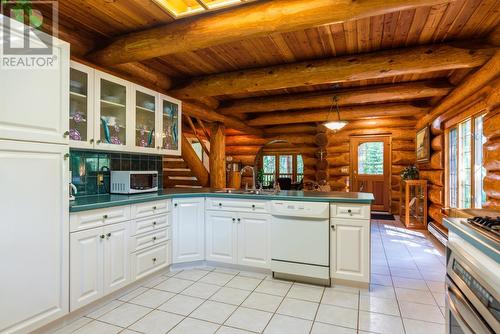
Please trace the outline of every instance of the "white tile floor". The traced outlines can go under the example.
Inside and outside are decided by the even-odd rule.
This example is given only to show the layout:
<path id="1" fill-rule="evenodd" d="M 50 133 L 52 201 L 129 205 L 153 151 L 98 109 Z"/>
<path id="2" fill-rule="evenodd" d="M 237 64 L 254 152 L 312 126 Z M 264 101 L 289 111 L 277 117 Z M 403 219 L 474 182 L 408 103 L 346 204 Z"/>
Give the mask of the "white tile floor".
<path id="1" fill-rule="evenodd" d="M 126 294 L 61 329 L 56 333 L 100 334 L 113 333 L 226 334 L 263 333 L 272 334 L 374 333 L 441 334 L 445 332 L 444 321 L 444 277 L 445 273 L 443 248 L 432 243 L 427 233 L 407 230 L 397 221 L 372 221 L 372 284 L 370 289 L 364 290 L 343 286 L 328 288 L 277 280 L 259 273 L 242 272 L 221 268 L 198 268 L 158 275 L 137 289 Z"/>

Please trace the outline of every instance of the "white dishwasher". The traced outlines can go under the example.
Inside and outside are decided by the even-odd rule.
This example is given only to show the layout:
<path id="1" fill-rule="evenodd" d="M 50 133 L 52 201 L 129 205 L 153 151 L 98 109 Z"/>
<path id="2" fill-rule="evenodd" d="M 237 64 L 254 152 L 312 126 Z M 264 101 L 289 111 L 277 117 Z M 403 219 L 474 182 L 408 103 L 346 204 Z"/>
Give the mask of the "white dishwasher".
<path id="1" fill-rule="evenodd" d="M 329 203 L 289 201 L 276 201 L 271 201 L 271 270 L 275 273 L 281 273 L 325 280 L 330 280 L 329 257 Z"/>

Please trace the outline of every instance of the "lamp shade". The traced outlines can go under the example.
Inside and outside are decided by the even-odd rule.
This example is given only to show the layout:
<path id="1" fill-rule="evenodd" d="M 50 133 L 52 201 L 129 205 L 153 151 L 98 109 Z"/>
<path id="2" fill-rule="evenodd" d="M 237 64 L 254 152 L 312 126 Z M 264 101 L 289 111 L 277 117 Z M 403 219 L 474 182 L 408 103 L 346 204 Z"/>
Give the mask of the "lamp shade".
<path id="1" fill-rule="evenodd" d="M 342 129 L 343 127 L 347 125 L 347 122 L 345 121 L 330 121 L 332 122 L 327 122 L 323 124 L 326 127 L 331 130 L 335 130 L 334 131 Z"/>

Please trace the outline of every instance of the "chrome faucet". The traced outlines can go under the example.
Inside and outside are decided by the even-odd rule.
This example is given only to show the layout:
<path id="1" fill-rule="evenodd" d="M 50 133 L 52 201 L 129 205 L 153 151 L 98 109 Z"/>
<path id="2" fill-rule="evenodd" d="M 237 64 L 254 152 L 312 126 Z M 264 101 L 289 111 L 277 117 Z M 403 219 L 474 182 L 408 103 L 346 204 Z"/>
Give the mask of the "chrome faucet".
<path id="1" fill-rule="evenodd" d="M 252 173 L 253 186 L 253 190 L 257 189 L 256 188 L 256 179 L 255 168 L 253 166 L 247 165 L 242 168 L 240 172 L 240 175 L 244 175 L 243 174 L 246 169 L 251 169 Z M 246 192 L 248 189 L 248 183 L 246 183 L 245 188 Z"/>

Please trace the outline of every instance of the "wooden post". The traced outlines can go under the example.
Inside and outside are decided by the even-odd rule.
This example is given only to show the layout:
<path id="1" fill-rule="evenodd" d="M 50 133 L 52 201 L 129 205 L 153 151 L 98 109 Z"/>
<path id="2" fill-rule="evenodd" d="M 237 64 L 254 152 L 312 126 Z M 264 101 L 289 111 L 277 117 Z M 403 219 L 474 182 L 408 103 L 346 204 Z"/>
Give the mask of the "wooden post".
<path id="1" fill-rule="evenodd" d="M 226 185 L 226 173 L 225 150 L 225 132 L 224 125 L 220 123 L 214 123 L 211 128 L 210 147 L 209 163 L 210 169 L 210 186 L 213 188 L 224 188 Z"/>
<path id="2" fill-rule="evenodd" d="M 202 186 L 206 187 L 209 183 L 209 177 L 208 172 L 187 139 L 183 133 L 181 139 L 181 147 L 182 157 L 185 162 L 192 172 L 196 177 Z"/>

